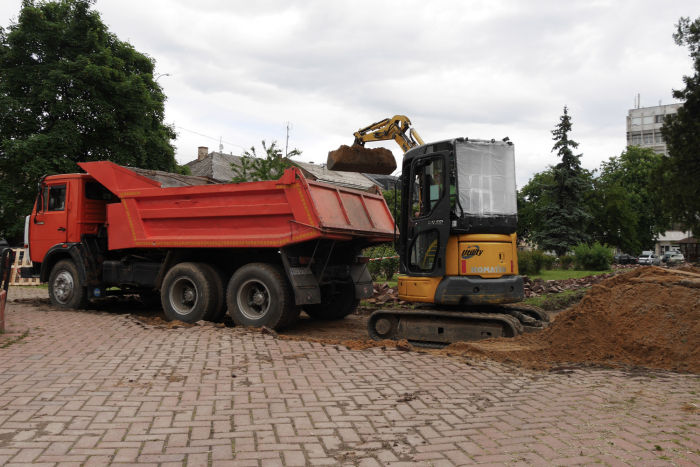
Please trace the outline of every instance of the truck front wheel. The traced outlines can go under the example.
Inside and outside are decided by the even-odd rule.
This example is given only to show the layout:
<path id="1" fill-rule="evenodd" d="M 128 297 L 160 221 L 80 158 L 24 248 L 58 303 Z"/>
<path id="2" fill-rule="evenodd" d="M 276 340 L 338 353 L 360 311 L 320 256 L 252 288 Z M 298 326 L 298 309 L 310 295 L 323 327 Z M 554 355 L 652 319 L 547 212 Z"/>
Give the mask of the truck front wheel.
<path id="1" fill-rule="evenodd" d="M 87 304 L 87 287 L 81 284 L 77 268 L 73 261 L 68 259 L 63 259 L 55 264 L 49 277 L 49 297 L 52 305 L 64 308 L 75 309 L 85 308 Z"/>
<path id="2" fill-rule="evenodd" d="M 195 263 L 180 263 L 173 267 L 165 276 L 161 290 L 161 299 L 165 313 L 169 319 L 182 321 L 188 323 L 194 323 L 201 320 L 206 316 L 211 316 L 216 310 L 218 299 L 218 293 L 208 270 L 203 264 Z"/>
<path id="3" fill-rule="evenodd" d="M 283 269 L 279 266 L 262 263 L 252 263 L 242 267 L 234 274 L 229 283 L 227 291 L 227 297 L 228 311 L 236 325 L 243 326 L 267 327 L 276 330 L 280 330 L 292 324 L 299 315 L 301 310 L 295 303 L 293 290 L 287 280 Z"/>
<path id="4" fill-rule="evenodd" d="M 336 293 L 331 293 L 331 291 L 324 287 L 321 291 L 322 303 L 311 305 L 304 305 L 304 311 L 312 318 L 320 320 L 335 320 L 342 319 L 354 312 L 360 303 L 360 300 L 355 298 L 355 286 L 353 282 L 341 283 L 336 284 Z"/>

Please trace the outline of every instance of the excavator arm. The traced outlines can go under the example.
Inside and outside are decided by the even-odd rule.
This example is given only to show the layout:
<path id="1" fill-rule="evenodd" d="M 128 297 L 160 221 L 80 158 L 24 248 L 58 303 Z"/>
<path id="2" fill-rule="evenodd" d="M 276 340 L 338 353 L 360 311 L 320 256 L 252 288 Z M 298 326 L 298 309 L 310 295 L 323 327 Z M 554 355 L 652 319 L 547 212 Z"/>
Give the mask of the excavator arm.
<path id="1" fill-rule="evenodd" d="M 398 143 L 404 153 L 411 149 L 424 144 L 423 140 L 414 129 L 410 128 L 411 122 L 406 116 L 396 115 L 390 119 L 388 118 L 361 129 L 354 133 L 355 140 L 352 146 L 342 146 L 337 150 L 329 152 L 327 162 L 328 170 L 391 175 L 396 169 L 397 165 L 392 152 L 384 148 L 369 149 L 364 147 L 367 142 L 394 140 Z"/>
<path id="2" fill-rule="evenodd" d="M 390 140 L 395 140 L 404 153 L 414 147 L 424 144 L 423 140 L 414 128 L 410 128 L 411 123 L 407 116 L 397 115 L 390 119 L 388 118 L 361 129 L 354 133 L 355 140 L 353 144 L 363 146 L 367 142 Z"/>

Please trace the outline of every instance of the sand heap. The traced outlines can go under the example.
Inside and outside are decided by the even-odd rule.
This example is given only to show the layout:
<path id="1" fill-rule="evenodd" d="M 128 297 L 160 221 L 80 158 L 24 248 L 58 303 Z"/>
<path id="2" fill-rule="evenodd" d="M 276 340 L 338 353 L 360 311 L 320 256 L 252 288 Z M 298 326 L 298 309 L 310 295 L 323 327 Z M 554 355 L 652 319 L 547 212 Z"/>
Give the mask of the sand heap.
<path id="1" fill-rule="evenodd" d="M 563 363 L 623 363 L 677 371 L 700 373 L 700 274 L 682 270 L 669 270 L 656 267 L 646 267 L 616 276 L 593 286 L 579 304 L 560 314 L 547 330 L 513 339 L 496 339 L 472 343 L 459 343 L 451 345 L 445 351 L 491 358 L 498 361 L 518 363 L 531 368 L 544 368 Z"/>

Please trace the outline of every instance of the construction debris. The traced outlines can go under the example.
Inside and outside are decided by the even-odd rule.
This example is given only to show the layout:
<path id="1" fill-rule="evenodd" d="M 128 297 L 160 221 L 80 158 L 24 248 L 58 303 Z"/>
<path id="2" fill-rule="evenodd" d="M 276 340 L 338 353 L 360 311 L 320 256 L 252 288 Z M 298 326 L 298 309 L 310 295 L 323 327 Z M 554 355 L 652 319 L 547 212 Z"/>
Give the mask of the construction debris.
<path id="1" fill-rule="evenodd" d="M 384 282 L 383 284 L 374 283 L 374 293 L 372 298 L 365 300 L 369 304 L 377 306 L 402 306 L 406 307 L 410 304 L 405 301 L 401 301 L 398 296 L 398 289 L 390 287 L 388 283 Z"/>
<path id="2" fill-rule="evenodd" d="M 523 276 L 524 282 L 524 290 L 526 298 L 537 297 L 544 295 L 561 293 L 567 290 L 577 290 L 589 288 L 594 285 L 613 276 L 613 273 L 606 273 L 608 274 L 585 276 L 587 277 L 576 279 L 554 280 L 544 280 L 541 278 L 532 279 L 527 276 Z"/>
<path id="3" fill-rule="evenodd" d="M 683 270 L 645 267 L 612 277 L 595 284 L 579 304 L 561 313 L 548 328 L 538 333 L 528 334 L 512 339 L 492 339 L 471 343 L 454 343 L 444 351 L 465 355 L 485 357 L 504 362 L 510 362 L 533 368 L 546 368 L 564 363 L 593 363 L 611 366 L 627 364 L 686 372 L 700 373 L 700 274 Z"/>
<path id="4" fill-rule="evenodd" d="M 374 174 L 391 175 L 397 168 L 396 161 L 391 151 L 384 148 L 368 148 L 358 145 L 349 146 L 343 145 L 336 150 L 328 152 L 327 166 L 329 170 L 351 172 L 367 173 Z"/>

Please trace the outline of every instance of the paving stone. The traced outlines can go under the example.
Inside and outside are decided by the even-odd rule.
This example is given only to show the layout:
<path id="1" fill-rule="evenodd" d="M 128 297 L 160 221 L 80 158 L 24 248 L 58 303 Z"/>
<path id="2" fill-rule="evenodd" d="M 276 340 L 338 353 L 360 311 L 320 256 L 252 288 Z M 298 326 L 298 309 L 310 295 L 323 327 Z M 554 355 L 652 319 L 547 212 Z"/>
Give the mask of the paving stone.
<path id="1" fill-rule="evenodd" d="M 313 343 L 281 340 L 235 328 L 195 327 L 169 330 L 140 325 L 127 315 L 118 313 L 62 311 L 10 302 L 6 316 L 10 331 L 30 330 L 27 338 L 0 350 L 0 466 L 96 467 L 109 465 L 175 467 L 350 465 L 369 467 L 401 466 L 522 465 L 700 465 L 700 416 L 687 408 L 700 403 L 699 376 L 641 370 L 629 371 L 582 368 L 565 375 L 521 370 L 491 362 L 461 361 L 414 352 L 356 351 Z M 15 290 L 16 299 L 33 294 Z M 413 394 L 415 399 L 402 403 L 405 394 Z"/>

